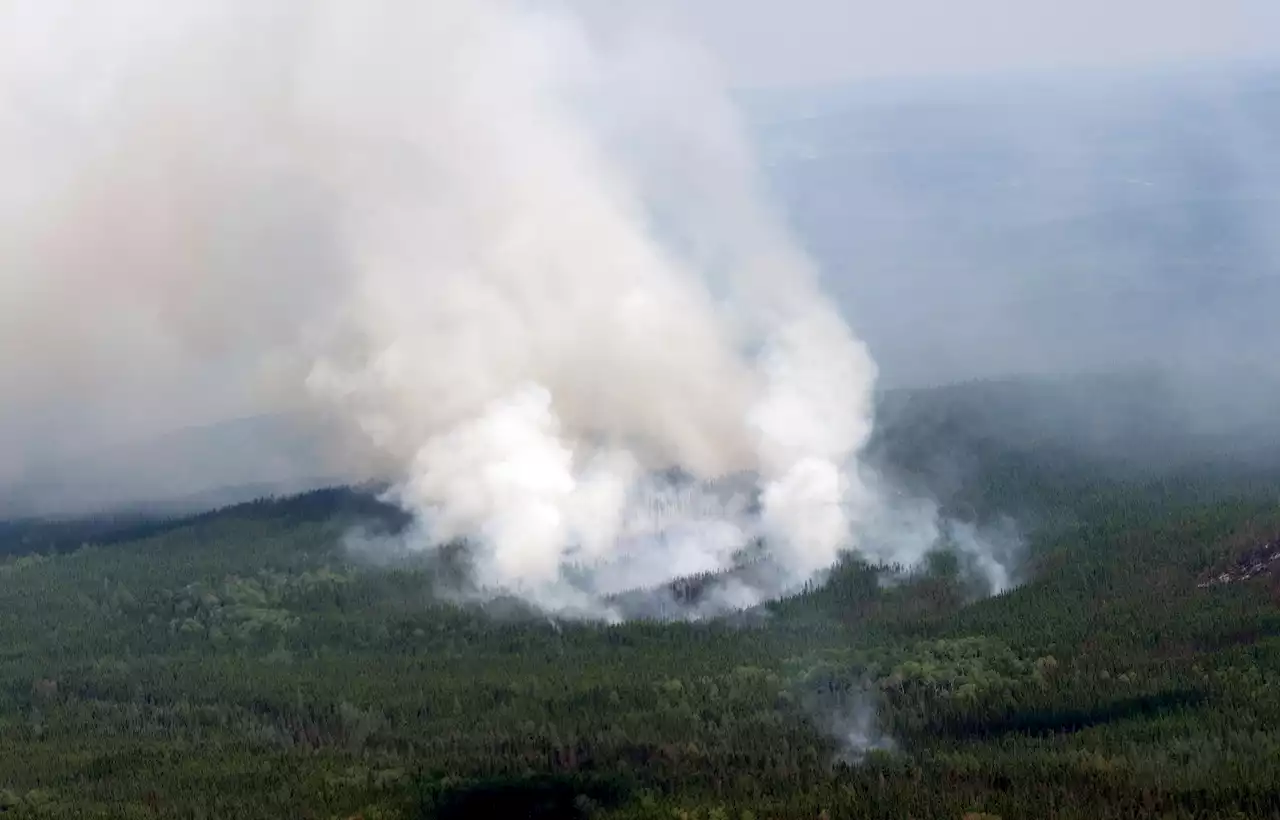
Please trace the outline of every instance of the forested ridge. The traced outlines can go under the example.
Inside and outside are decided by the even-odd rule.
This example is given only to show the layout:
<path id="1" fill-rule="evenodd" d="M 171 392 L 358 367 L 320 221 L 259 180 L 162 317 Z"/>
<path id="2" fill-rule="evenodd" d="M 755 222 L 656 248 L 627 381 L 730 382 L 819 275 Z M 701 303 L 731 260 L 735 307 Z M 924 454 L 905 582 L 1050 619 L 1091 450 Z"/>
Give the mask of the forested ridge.
<path id="1" fill-rule="evenodd" d="M 1235 472 L 1192 465 L 1116 474 L 1059 449 L 1016 446 L 983 433 L 965 437 L 965 419 L 932 413 L 934 440 L 920 430 L 876 449 L 906 469 L 951 447 L 967 468 L 940 496 L 951 508 L 979 518 L 1007 511 L 1028 524 L 1021 586 L 995 597 L 981 597 L 955 557 L 940 554 L 912 572 L 849 560 L 824 581 L 748 617 L 698 622 L 581 623 L 546 618 L 511 602 L 459 603 L 441 593 L 453 572 L 449 556 L 371 565 L 343 549 L 352 527 L 393 532 L 406 522 L 363 490 L 336 489 L 234 507 L 183 520 L 8 521 L 0 532 L 0 811 L 16 817 L 397 818 L 970 818 L 1280 817 L 1280 586 L 1263 548 L 1280 537 L 1280 479 L 1257 466 Z"/>

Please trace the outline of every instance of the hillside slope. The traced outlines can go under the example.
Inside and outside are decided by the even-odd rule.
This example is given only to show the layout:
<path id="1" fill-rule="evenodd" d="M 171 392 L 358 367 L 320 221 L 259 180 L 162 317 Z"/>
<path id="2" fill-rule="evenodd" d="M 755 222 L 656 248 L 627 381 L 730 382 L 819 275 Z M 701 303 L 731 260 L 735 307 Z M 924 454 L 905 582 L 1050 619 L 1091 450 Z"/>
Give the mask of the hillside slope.
<path id="1" fill-rule="evenodd" d="M 251 500 L 269 494 L 299 492 L 332 483 L 341 473 L 327 453 L 324 428 L 312 420 L 292 415 L 267 415 L 178 430 L 158 436 L 95 450 L 73 459 L 47 462 L 29 470 L 22 480 L 0 490 L 0 515 L 15 516 L 69 515 L 118 510 L 173 513 L 190 512 Z"/>
<path id="2" fill-rule="evenodd" d="M 900 441 L 968 455 L 967 469 L 945 475 L 957 497 L 989 497 L 1043 513 L 1029 529 L 1026 584 L 996 598 L 979 599 L 945 554 L 907 578 L 851 560 L 808 591 L 734 622 L 598 624 L 550 621 L 509 602 L 460 603 L 447 593 L 455 579 L 449 555 L 375 567 L 354 558 L 342 545 L 352 530 L 393 532 L 404 520 L 363 493 L 340 489 L 239 506 L 193 518 L 62 535 L 62 551 L 50 552 L 52 527 L 31 521 L 0 564 L 0 805 L 26 817 L 326 817 L 884 818 L 1041 817 L 1085 818 L 1271 816 L 1280 811 L 1280 624 L 1277 576 L 1254 566 L 1280 536 L 1280 478 L 1265 471 L 1225 472 L 1189 466 L 1110 472 L 1077 450 L 1039 450 L 992 434 L 946 392 L 913 398 L 926 429 L 898 416 Z M 940 476 L 902 461 L 924 484 Z"/>

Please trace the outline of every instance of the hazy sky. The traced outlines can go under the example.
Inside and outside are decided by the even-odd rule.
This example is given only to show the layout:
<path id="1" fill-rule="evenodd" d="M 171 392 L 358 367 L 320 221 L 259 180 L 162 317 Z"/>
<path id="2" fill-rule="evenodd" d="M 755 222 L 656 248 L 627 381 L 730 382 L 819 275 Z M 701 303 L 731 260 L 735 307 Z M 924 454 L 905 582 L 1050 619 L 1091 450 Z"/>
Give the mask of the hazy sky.
<path id="1" fill-rule="evenodd" d="M 94 17 L 76 0 L 0 0 L 0 257 L 0 373 L 10 393 L 0 403 L 0 479 L 38 458 L 257 410 L 258 393 L 300 385 L 272 369 L 247 384 L 259 354 L 306 323 L 317 282 L 346 270 L 326 241 L 339 208 L 289 173 L 260 169 L 295 152 L 274 106 L 291 80 L 292 14 L 306 16 L 308 4 L 254 0 L 120 0 Z M 1085 247 L 1104 260 L 1087 271 L 1137 271 L 1129 257 L 1177 257 L 1167 238 L 1193 236 L 1184 222 L 1213 235 L 1220 210 L 1201 218 L 1177 203 L 1204 192 L 1203 175 L 1244 204 L 1226 216 L 1240 222 L 1239 266 L 1277 279 L 1275 128 L 1266 99 L 1238 111 L 1233 87 L 1226 96 L 1170 116 L 1192 132 L 1160 144 L 1146 136 L 1170 131 L 1164 122 L 1144 121 L 1145 160 L 1169 179 L 1157 186 L 1111 155 L 1127 145 L 1097 135 L 1092 118 L 1118 123 L 1108 134 L 1128 135 L 1128 104 L 1067 118 L 1023 117 L 1024 128 L 956 122 L 948 132 L 927 118 L 891 134 L 889 148 L 913 147 L 912 134 L 928 135 L 933 155 L 832 152 L 836 161 L 785 166 L 804 240 L 881 360 L 885 377 L 902 376 L 902 361 L 931 366 L 929 378 L 968 378 L 987 350 L 1041 353 L 1020 334 L 1028 327 L 1048 335 L 1029 303 L 1053 305 L 1076 284 L 1064 278 L 1028 284 L 1020 271 Z M 878 77 L 935 77 L 977 72 L 1016 74 L 1066 67 L 1127 68 L 1160 64 L 1280 57 L 1280 0 L 639 0 L 510 0 L 582 9 L 604 39 L 624 40 L 615 68 L 633 92 L 614 95 L 642 125 L 652 119 L 679 144 L 704 123 L 699 64 L 660 36 L 649 42 L 626 18 L 653 19 L 705 46 L 733 86 L 792 88 Z M 965 215 L 995 234 L 999 214 L 1026 233 L 1020 253 L 967 255 L 948 243 Z M 1011 168 L 1035 180 L 1040 212 L 1092 217 L 1088 230 L 1026 225 L 1024 197 L 995 186 Z M 419 101 L 377 109 L 383 99 L 340 71 L 307 85 L 340 93 L 357 111 L 417 112 Z M 1159 241 L 1111 229 L 1106 210 L 1116 203 L 1147 207 Z M 444 5 L 406 1 L 382 4 L 406 15 L 405 38 Z M 1118 314 L 1116 336 L 1068 327 L 1057 335 L 1104 345 L 1133 334 L 1128 314 Z M 1271 289 L 1242 289 L 1236 303 L 1266 307 Z M 194 31 L 193 48 L 169 49 L 168 35 Z M 425 49 L 393 37 L 410 67 Z M 984 166 L 972 162 L 1002 139 L 1004 153 Z M 847 147 L 846 120 L 822 139 Z M 685 173 L 644 173 L 643 179 L 687 182 Z M 1247 326 L 1222 309 L 1213 328 Z M 258 284 L 283 273 L 295 277 L 274 290 Z M 476 52 L 502 68 L 502 47 Z M 1150 326 L 1180 328 L 1157 311 Z M 212 128 L 238 137 L 207 139 Z M 470 145 L 461 169 L 475 166 Z M 1002 251 L 1008 233 L 989 243 Z"/>
<path id="2" fill-rule="evenodd" d="M 722 62 L 734 85 L 759 86 L 823 83 L 870 76 L 897 76 L 1075 67 L 1103 67 L 1280 55 L 1280 3 L 1275 0 L 787 0 L 644 0 L 645 11 L 660 14 L 704 43 Z M 617 0 L 572 0 L 582 6 L 616 5 Z"/>

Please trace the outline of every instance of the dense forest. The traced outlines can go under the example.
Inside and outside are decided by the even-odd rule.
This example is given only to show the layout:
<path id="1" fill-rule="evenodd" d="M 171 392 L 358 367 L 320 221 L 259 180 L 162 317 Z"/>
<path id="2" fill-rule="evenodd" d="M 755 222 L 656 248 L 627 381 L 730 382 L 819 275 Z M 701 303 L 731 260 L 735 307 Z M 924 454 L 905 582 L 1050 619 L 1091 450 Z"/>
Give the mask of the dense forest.
<path id="1" fill-rule="evenodd" d="M 406 520 L 363 490 L 332 489 L 171 520 L 135 517 L 0 523 L 0 814 L 55 818 L 596 818 L 734 820 L 777 818 L 1184 818 L 1280 816 L 1280 573 L 1280 462 L 1153 461 L 1151 469 L 1118 469 L 1100 455 L 983 425 L 979 394 L 941 392 L 916 396 L 873 448 L 873 457 L 934 492 L 958 516 L 1014 515 L 1028 535 L 1016 588 L 992 598 L 977 594 L 957 556 L 939 552 L 911 571 L 849 559 L 819 583 L 743 618 L 608 624 L 560 621 L 507 602 L 470 603 L 445 594 L 455 568 L 450 551 L 374 565 L 343 547 L 351 531 L 396 531 Z M 951 466 L 944 486 L 927 478 L 943 455 Z"/>

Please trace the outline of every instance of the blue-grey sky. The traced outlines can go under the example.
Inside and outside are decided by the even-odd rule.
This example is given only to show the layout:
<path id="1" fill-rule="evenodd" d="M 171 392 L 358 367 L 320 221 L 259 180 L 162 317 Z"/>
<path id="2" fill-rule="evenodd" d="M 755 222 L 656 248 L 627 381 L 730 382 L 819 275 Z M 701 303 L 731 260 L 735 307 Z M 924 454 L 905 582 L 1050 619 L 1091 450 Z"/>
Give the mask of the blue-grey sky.
<path id="1" fill-rule="evenodd" d="M 594 13 L 630 13 L 639 8 L 694 36 L 717 57 L 735 86 L 768 86 L 827 83 L 867 77 L 936 75 L 959 73 L 1121 67 L 1280 55 L 1280 3 L 1270 0 L 892 0 L 656 0 L 627 4 L 612 0 L 570 0 Z"/>

